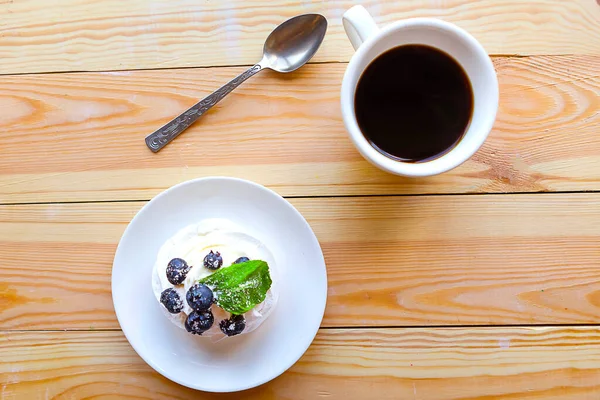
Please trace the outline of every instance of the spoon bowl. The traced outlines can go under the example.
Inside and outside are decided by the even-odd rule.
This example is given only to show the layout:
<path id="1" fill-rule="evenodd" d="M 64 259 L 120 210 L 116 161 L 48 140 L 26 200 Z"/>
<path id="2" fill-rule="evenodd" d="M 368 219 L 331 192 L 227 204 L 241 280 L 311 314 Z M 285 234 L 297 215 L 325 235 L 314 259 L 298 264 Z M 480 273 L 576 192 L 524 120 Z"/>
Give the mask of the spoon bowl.
<path id="1" fill-rule="evenodd" d="M 263 68 L 269 68 L 282 73 L 288 73 L 296 70 L 308 62 L 314 56 L 323 40 L 327 29 L 327 20 L 322 15 L 316 14 L 305 14 L 290 19 L 279 25 L 268 37 L 264 45 L 263 52 Z"/>
<path id="2" fill-rule="evenodd" d="M 184 131 L 200 117 L 243 82 L 263 69 L 268 68 L 281 73 L 288 73 L 296 70 L 308 62 L 315 54 L 323 41 L 327 27 L 327 20 L 320 14 L 306 14 L 291 18 L 276 27 L 266 39 L 263 49 L 263 57 L 259 63 L 253 66 L 211 94 L 206 97 L 160 128 L 145 138 L 145 143 L 151 151 L 157 152 Z"/>

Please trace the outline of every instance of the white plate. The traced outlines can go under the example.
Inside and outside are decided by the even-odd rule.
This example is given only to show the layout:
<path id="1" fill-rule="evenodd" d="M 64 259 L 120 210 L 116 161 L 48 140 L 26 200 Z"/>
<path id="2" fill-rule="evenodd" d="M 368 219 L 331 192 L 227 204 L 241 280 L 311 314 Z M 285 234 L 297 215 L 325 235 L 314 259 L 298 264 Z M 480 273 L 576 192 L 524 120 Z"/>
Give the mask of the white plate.
<path id="1" fill-rule="evenodd" d="M 217 392 L 239 391 L 260 385 L 278 376 L 294 364 L 307 349 L 318 331 L 326 305 L 327 283 L 325 263 L 319 243 L 307 222 L 291 204 L 274 192 L 257 184 L 239 179 L 216 177 L 188 181 L 166 190 L 144 206 L 132 220 L 122 237 L 116 252 L 112 274 L 112 294 L 117 317 L 125 335 L 136 352 L 154 369 L 171 380 L 194 389 Z M 217 343 L 191 335 L 171 323 L 163 314 L 151 288 L 151 277 L 156 255 L 162 244 L 180 229 L 206 218 L 226 218 L 243 227 L 270 249 L 277 263 L 279 279 L 279 299 L 275 309 L 266 321 L 254 332 L 230 338 Z"/>

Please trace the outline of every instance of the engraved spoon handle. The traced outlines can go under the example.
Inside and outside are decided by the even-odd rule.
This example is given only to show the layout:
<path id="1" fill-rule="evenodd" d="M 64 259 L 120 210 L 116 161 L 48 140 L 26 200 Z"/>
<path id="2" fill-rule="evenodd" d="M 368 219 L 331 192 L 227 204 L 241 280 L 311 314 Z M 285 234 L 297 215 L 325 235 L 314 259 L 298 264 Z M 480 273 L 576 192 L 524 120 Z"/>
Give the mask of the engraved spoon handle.
<path id="1" fill-rule="evenodd" d="M 203 99 L 175 118 L 145 138 L 146 145 L 154 152 L 157 152 L 185 130 L 207 111 L 246 80 L 260 71 L 263 68 L 260 63 L 251 67 L 211 94 Z"/>

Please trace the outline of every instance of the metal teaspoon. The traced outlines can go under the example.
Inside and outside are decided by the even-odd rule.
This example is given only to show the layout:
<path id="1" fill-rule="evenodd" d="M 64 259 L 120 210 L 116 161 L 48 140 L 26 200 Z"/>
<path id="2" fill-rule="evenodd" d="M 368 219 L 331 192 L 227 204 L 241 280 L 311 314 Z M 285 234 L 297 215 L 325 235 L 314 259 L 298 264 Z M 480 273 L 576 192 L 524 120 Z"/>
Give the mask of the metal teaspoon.
<path id="1" fill-rule="evenodd" d="M 320 14 L 306 14 L 291 18 L 275 28 L 267 38 L 263 48 L 263 57 L 260 62 L 256 64 L 202 100 L 197 103 L 168 123 L 145 138 L 146 144 L 153 152 L 157 152 L 185 130 L 207 111 L 246 80 L 263 69 L 269 68 L 277 72 L 286 73 L 294 71 L 308 62 L 314 55 L 323 41 L 327 27 L 327 20 Z"/>

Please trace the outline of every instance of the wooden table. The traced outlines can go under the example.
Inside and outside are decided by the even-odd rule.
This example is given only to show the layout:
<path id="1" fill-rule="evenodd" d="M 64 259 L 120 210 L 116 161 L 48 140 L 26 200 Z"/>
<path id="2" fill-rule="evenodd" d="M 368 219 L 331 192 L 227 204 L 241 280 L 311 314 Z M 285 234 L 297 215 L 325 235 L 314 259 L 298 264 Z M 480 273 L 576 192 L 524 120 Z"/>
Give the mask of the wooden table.
<path id="1" fill-rule="evenodd" d="M 469 30 L 493 56 L 500 83 L 500 107 L 496 125 L 484 147 L 470 161 L 450 173 L 428 179 L 404 179 L 383 173 L 366 163 L 352 147 L 342 124 L 339 106 L 340 81 L 352 51 L 341 26 L 341 15 L 355 1 L 231 0 L 102 0 L 0 0 L 0 328 L 0 398 L 5 399 L 155 398 L 170 399 L 246 398 L 291 399 L 600 399 L 600 5 L 594 0 L 415 0 L 362 2 L 381 26 L 402 17 L 427 16 L 443 18 Z M 329 296 L 322 328 L 304 357 L 278 380 L 242 394 L 210 395 L 180 387 L 157 374 L 138 357 L 120 331 L 111 301 L 110 276 L 115 247 L 129 220 L 152 196 L 180 181 L 210 175 L 228 175 L 254 180 L 288 197 L 309 221 L 321 242 L 328 266 Z M 331 23 L 325 41 L 313 63 L 288 76 L 265 72 L 244 84 L 184 135 L 156 155 L 144 146 L 143 137 L 259 59 L 264 37 L 283 19 L 305 12 L 322 12 Z"/>

